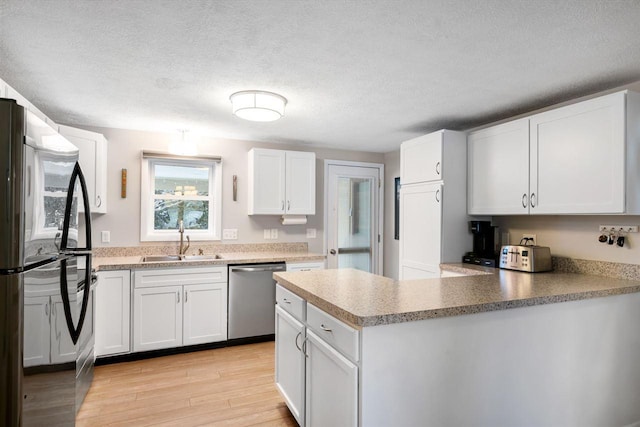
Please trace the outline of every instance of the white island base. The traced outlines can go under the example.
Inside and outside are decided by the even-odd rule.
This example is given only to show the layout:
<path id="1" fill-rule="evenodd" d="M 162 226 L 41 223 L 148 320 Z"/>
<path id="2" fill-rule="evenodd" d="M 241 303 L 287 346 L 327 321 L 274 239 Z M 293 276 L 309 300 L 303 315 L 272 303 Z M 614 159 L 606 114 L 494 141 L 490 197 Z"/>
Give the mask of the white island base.
<path id="1" fill-rule="evenodd" d="M 363 327 L 360 333 L 361 357 L 359 369 L 359 426 L 387 426 L 640 426 L 640 292 L 613 296 L 369 327 Z"/>

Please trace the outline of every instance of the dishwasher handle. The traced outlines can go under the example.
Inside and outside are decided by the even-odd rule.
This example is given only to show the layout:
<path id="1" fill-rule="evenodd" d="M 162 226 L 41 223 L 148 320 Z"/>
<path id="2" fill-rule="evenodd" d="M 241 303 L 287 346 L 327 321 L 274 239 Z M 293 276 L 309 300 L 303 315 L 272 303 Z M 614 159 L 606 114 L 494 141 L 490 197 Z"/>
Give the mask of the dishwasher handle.
<path id="1" fill-rule="evenodd" d="M 230 272 L 271 272 L 286 271 L 286 266 L 272 266 L 250 267 L 232 267 Z"/>

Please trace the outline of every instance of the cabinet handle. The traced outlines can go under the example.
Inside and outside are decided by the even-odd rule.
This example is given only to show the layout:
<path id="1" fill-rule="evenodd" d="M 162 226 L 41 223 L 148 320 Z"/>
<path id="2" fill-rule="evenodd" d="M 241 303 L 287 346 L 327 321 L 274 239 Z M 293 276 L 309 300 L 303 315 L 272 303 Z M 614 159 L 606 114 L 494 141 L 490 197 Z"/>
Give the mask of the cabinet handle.
<path id="1" fill-rule="evenodd" d="M 320 327 L 323 331 L 328 332 L 332 332 L 332 329 L 325 327 L 325 325 L 323 324 L 321 324 Z"/>
<path id="2" fill-rule="evenodd" d="M 439 202 L 440 202 L 440 190 L 439 188 L 436 192 L 435 197 L 436 201 Z"/>
<path id="3" fill-rule="evenodd" d="M 440 176 L 440 162 L 437 162 L 436 165 L 435 169 L 438 176 L 439 174 Z"/>
<path id="4" fill-rule="evenodd" d="M 295 345 L 298 350 L 302 352 L 302 348 L 298 345 L 298 338 L 301 336 L 302 332 L 299 332 L 296 336 L 295 341 Z"/>
<path id="5" fill-rule="evenodd" d="M 101 205 L 101 198 L 102 197 L 98 196 L 96 198 L 96 207 L 100 207 Z"/>
<path id="6" fill-rule="evenodd" d="M 285 298 L 283 298 L 283 302 L 287 304 L 291 304 L 291 302 Z"/>
<path id="7" fill-rule="evenodd" d="M 49 304 L 47 304 L 49 303 L 45 304 L 45 312 L 46 316 L 49 316 Z"/>
<path id="8" fill-rule="evenodd" d="M 188 293 L 189 295 L 188 291 L 185 290 L 185 294 L 184 301 L 186 304 L 188 301 Z"/>
<path id="9" fill-rule="evenodd" d="M 281 203 L 281 210 L 284 211 L 284 200 L 282 200 Z"/>
<path id="10" fill-rule="evenodd" d="M 290 200 L 288 200 L 287 203 L 287 211 L 290 211 Z"/>
<path id="11" fill-rule="evenodd" d="M 522 199 L 522 204 L 523 208 L 526 208 L 527 206 L 527 194 L 525 194 L 527 193 L 523 194 Z"/>
<path id="12" fill-rule="evenodd" d="M 305 338 L 302 344 L 302 352 L 306 358 L 309 358 L 309 355 L 307 353 L 307 345 L 308 338 L 305 337 Z"/>
<path id="13" fill-rule="evenodd" d="M 535 193 L 532 193 L 530 199 L 531 207 L 534 208 L 535 208 L 535 200 L 536 196 Z"/>
<path id="14" fill-rule="evenodd" d="M 177 298 L 177 303 L 180 303 L 180 292 L 176 292 Z"/>

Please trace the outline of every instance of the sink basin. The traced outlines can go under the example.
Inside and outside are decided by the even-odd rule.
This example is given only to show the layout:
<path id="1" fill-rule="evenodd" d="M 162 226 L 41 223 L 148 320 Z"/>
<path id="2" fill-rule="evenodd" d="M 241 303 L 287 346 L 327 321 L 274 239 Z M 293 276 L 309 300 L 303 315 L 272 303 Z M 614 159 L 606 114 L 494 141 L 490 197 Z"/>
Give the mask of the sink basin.
<path id="1" fill-rule="evenodd" d="M 163 262 L 180 261 L 180 256 L 176 255 L 151 255 L 143 257 L 142 262 Z"/>
<path id="2" fill-rule="evenodd" d="M 152 255 L 146 256 L 142 258 L 142 262 L 164 262 L 187 261 L 200 261 L 222 259 L 220 255 L 214 254 L 216 255 L 181 255 L 183 256 L 175 255 Z"/>
<path id="3" fill-rule="evenodd" d="M 222 259 L 221 255 L 216 254 L 214 255 L 185 255 L 181 258 L 186 261 L 194 261 L 207 260 L 211 260 Z"/>

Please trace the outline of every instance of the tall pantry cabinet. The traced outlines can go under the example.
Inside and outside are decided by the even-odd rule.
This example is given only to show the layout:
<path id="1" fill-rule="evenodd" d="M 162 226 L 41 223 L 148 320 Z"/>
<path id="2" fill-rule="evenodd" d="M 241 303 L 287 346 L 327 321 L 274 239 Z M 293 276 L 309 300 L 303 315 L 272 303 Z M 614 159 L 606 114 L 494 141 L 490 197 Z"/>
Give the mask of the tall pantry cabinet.
<path id="1" fill-rule="evenodd" d="M 439 264 L 445 262 L 459 262 L 463 254 L 471 249 L 472 244 L 466 211 L 466 134 L 462 132 L 441 130 L 436 132 L 406 141 L 401 146 L 401 164 L 399 266 L 399 279 L 404 280 L 440 277 Z"/>

